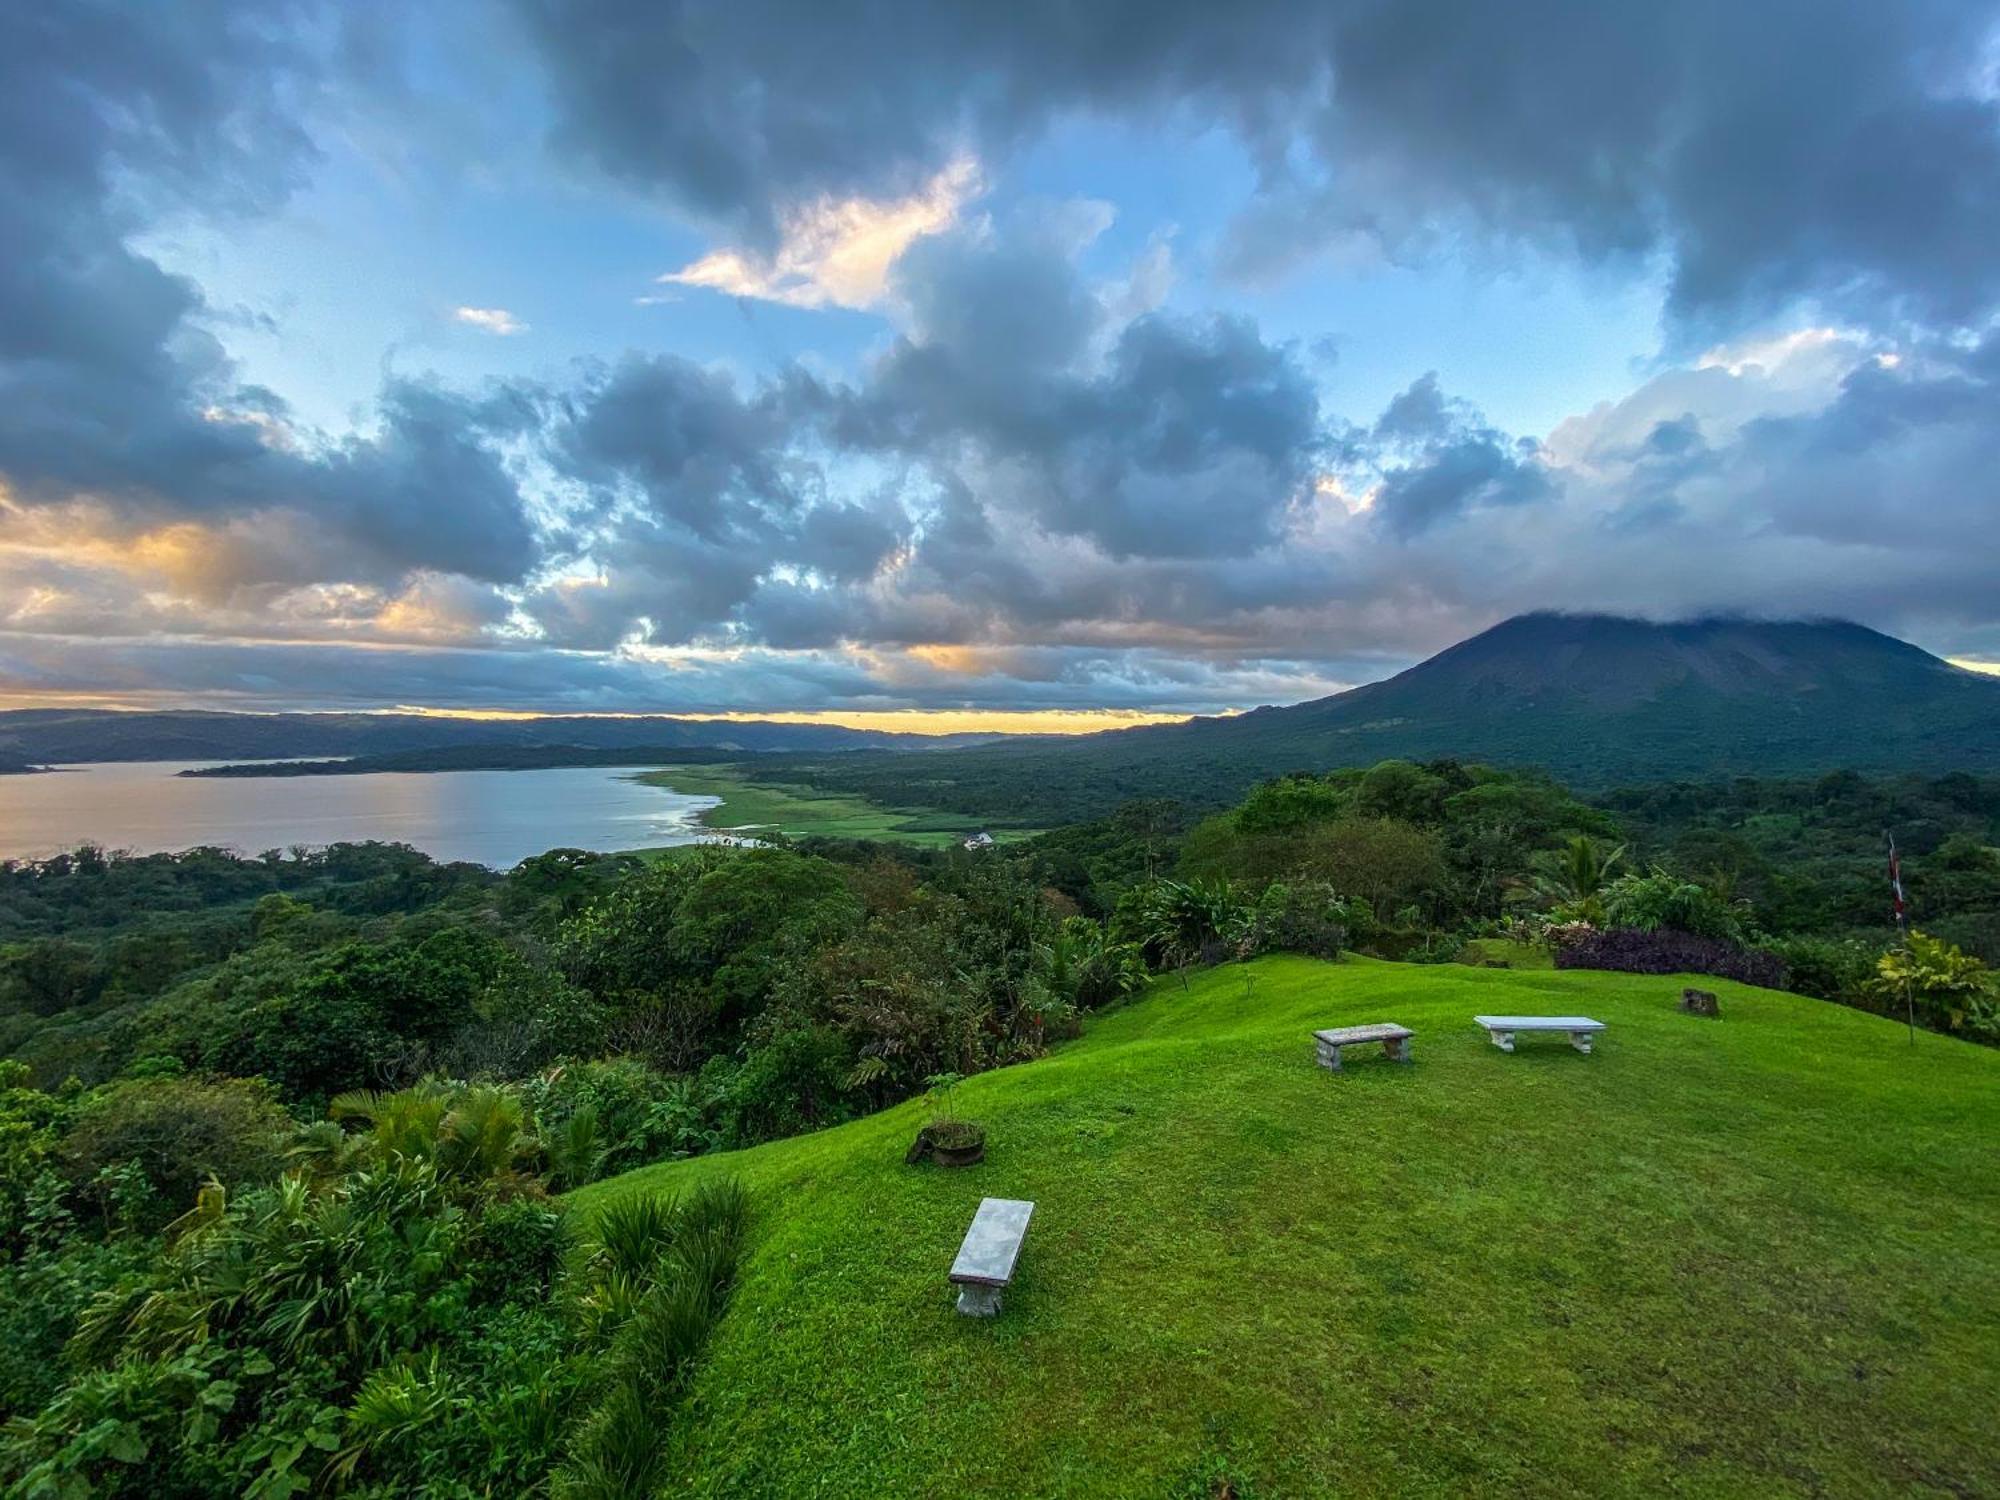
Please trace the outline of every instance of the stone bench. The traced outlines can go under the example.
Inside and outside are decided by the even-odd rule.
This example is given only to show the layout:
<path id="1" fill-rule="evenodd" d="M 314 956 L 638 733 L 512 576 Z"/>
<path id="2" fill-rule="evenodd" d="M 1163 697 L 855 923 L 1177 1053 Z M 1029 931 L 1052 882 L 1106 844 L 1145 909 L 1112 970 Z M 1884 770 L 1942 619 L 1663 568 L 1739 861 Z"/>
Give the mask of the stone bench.
<path id="1" fill-rule="evenodd" d="M 1402 1063 L 1410 1063 L 1409 1039 L 1415 1034 L 1409 1029 L 1393 1023 L 1376 1023 L 1364 1025 L 1320 1030 L 1313 1032 L 1319 1065 L 1334 1071 L 1341 1071 L 1341 1051 L 1344 1047 L 1379 1042 L 1383 1044 L 1385 1053 L 1390 1060 Z"/>
<path id="2" fill-rule="evenodd" d="M 950 1282 L 959 1286 L 958 1312 L 971 1316 L 994 1317 L 1001 1309 L 1001 1291 L 1010 1283 L 1034 1206 L 1032 1201 L 983 1198 L 965 1237 L 949 1275 Z"/>
<path id="3" fill-rule="evenodd" d="M 1514 1040 L 1516 1032 L 1567 1032 L 1572 1046 L 1587 1056 L 1592 1051 L 1592 1034 L 1605 1029 L 1604 1023 L 1586 1017 L 1508 1016 L 1481 1015 L 1473 1017 L 1476 1024 L 1486 1029 L 1492 1042 L 1502 1050 L 1511 1053 L 1514 1049 Z"/>

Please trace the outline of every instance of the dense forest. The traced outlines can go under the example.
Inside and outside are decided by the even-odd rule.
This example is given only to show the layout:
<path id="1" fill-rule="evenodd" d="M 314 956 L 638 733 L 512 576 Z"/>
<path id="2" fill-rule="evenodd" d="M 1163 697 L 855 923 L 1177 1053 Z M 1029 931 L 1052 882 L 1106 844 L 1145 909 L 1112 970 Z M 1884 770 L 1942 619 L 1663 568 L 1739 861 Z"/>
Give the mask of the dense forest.
<path id="1" fill-rule="evenodd" d="M 559 1194 L 633 1166 L 807 1131 L 1044 1051 L 1156 975 L 1272 952 L 1723 974 L 1899 1015 L 1979 1041 L 2000 1038 L 1988 962 L 2000 957 L 2000 780 L 1962 776 L 1656 785 L 1584 800 L 1548 778 L 1457 764 L 1388 761 L 1368 769 L 1273 778 L 1223 812 L 1152 800 L 1009 847 L 935 851 L 830 839 L 753 848 L 701 846 L 648 857 L 553 850 L 503 874 L 380 844 L 240 856 L 213 849 L 132 858 L 89 849 L 0 869 L 0 1392 L 0 1470 L 32 1493 L 290 1493 L 335 1479 L 361 1493 L 483 1494 L 494 1484 L 620 1494 L 655 1471 L 681 1378 L 722 1307 L 757 1205 L 730 1191 L 642 1206 L 578 1239 Z M 1900 840 L 1916 935 L 1894 944 L 1884 832 Z"/>

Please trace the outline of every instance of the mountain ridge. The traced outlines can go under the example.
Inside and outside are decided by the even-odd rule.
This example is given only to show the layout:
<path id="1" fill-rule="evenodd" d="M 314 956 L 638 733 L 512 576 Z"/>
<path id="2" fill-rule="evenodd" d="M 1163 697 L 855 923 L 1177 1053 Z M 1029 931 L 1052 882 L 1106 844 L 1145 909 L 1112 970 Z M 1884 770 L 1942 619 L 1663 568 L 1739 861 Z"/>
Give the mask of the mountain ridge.
<path id="1" fill-rule="evenodd" d="M 1882 772 L 2000 769 L 2000 682 L 1957 667 L 1909 643 L 1851 621 L 1708 618 L 1661 623 L 1610 615 L 1539 612 L 1510 618 L 1388 678 L 1300 704 L 1081 737 L 1061 744 L 1043 740 L 949 751 L 887 777 L 874 756 L 814 768 L 814 781 L 844 790 L 994 817 L 1040 822 L 1097 815 L 1132 797 L 1176 797 L 1197 806 L 1225 804 L 1259 779 L 1296 770 L 1326 770 L 1396 758 L 1448 758 L 1541 768 L 1581 786 L 1750 775 L 1800 775 L 1840 769 Z"/>
<path id="2" fill-rule="evenodd" d="M 0 762 L 62 764 L 116 761 L 290 760 L 480 747 L 566 747 L 603 750 L 672 747 L 762 754 L 780 751 L 932 750 L 987 742 L 992 735 L 933 736 L 761 720 L 719 721 L 660 715 L 598 716 L 578 715 L 488 720 L 408 713 L 290 712 L 264 714 L 209 710 L 22 709 L 0 712 Z"/>

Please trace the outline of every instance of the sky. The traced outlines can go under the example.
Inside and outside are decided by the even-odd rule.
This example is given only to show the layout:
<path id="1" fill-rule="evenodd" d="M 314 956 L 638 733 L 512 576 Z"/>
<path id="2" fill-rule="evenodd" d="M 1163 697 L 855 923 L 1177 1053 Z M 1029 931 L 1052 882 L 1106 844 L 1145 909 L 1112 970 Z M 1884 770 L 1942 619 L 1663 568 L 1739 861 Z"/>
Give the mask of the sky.
<path id="1" fill-rule="evenodd" d="M 1939 0 L 1272 1 L 1222 7 L 1172 0 L 778 4 L 762 0 L 443 0 L 425 7 L 307 0 L 68 1 L 0 11 L 0 704 L 770 714 L 915 727 L 1087 728 L 1311 698 L 1384 675 L 1526 609 L 1857 619 L 1974 666 L 2000 654 L 2000 6 Z"/>

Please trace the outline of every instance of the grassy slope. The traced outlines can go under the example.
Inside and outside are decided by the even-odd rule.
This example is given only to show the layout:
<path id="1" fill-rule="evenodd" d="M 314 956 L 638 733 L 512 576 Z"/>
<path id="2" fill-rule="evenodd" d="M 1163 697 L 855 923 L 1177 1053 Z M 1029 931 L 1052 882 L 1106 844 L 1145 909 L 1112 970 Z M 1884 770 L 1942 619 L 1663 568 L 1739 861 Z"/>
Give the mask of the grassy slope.
<path id="1" fill-rule="evenodd" d="M 719 796 L 723 803 L 701 816 L 704 825 L 722 831 L 754 832 L 775 829 L 789 835 L 881 840 L 939 847 L 954 844 L 984 825 L 967 815 L 882 807 L 862 796 L 818 791 L 804 785 L 751 781 L 736 764 L 672 766 L 637 776 L 637 780 L 687 794 Z M 995 831 L 995 838 L 1028 838 L 1035 830 Z"/>
<path id="2" fill-rule="evenodd" d="M 748 1152 L 643 1170 L 579 1193 L 582 1203 L 738 1171 L 761 1204 L 743 1286 L 695 1387 L 698 1420 L 683 1424 L 682 1463 L 697 1494 L 1161 1495 L 1222 1458 L 1261 1495 L 2000 1493 L 1993 1418 L 2000 1392 L 2000 1053 L 1979 1050 L 1830 1005 L 1721 983 L 1721 1023 L 1677 1015 L 1674 980 L 1284 959 L 1209 971 L 1185 995 L 1171 979 L 1046 1061 L 973 1079 L 960 1102 L 991 1130 L 988 1162 L 960 1173 L 899 1165 L 918 1106 Z M 944 1274 L 979 1197 L 1032 1197 L 1037 1213 L 1004 1315 L 990 1324 L 956 1316 Z M 1416 1028 L 1414 1069 L 1356 1056 L 1338 1078 L 1312 1066 L 1308 1029 L 1387 1017 Z M 1611 1023 L 1593 1058 L 1545 1037 L 1506 1057 L 1469 1024 L 1474 1012 L 1577 1012 Z"/>

